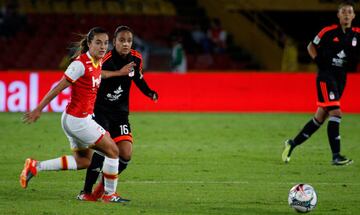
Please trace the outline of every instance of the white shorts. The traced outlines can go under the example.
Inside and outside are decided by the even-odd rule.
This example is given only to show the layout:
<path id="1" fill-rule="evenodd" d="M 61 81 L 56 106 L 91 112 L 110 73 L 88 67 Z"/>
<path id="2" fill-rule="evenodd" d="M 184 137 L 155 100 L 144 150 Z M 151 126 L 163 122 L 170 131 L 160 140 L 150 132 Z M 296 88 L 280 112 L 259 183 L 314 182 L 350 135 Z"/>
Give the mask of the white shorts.
<path id="1" fill-rule="evenodd" d="M 92 119 L 91 114 L 84 118 L 80 118 L 70 115 L 65 112 L 63 112 L 61 120 L 62 127 L 65 133 L 69 140 L 71 149 L 74 150 L 85 149 L 90 147 L 96 144 L 106 133 L 105 129 Z"/>

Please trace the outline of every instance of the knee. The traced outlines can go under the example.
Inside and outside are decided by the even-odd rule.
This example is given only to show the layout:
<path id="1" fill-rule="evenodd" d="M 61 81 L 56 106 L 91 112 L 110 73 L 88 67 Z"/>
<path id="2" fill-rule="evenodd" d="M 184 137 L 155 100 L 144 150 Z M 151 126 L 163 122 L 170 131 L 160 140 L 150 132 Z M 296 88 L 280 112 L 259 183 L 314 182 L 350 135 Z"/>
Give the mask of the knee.
<path id="1" fill-rule="evenodd" d="M 340 109 L 333 109 L 335 110 L 330 110 L 329 112 L 329 116 L 340 117 L 341 119 L 342 113 Z"/>
<path id="2" fill-rule="evenodd" d="M 117 143 L 118 148 L 119 152 L 119 157 L 123 159 L 128 161 L 131 160 L 132 152 L 132 143 L 128 141 L 125 141 Z"/>
<path id="3" fill-rule="evenodd" d="M 109 151 L 109 155 L 107 155 L 111 158 L 118 158 L 119 152 L 119 150 L 115 143 L 113 143 L 113 145 L 112 143 Z"/>

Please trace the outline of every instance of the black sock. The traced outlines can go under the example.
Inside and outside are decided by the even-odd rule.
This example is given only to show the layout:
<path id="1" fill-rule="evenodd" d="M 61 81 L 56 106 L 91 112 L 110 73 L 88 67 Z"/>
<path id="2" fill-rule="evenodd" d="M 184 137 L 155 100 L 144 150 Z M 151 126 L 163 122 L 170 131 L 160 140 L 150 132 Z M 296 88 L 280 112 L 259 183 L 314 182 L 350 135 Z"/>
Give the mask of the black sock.
<path id="1" fill-rule="evenodd" d="M 305 141 L 314 133 L 319 129 L 322 124 L 323 123 L 318 122 L 315 118 L 312 118 L 303 128 L 299 133 L 293 140 L 295 145 L 294 146 L 294 147 L 301 144 Z"/>
<path id="2" fill-rule="evenodd" d="M 118 174 L 119 174 L 124 170 L 125 170 L 127 166 L 130 161 L 131 160 L 126 160 L 121 158 L 120 156 L 119 159 Z"/>
<path id="3" fill-rule="evenodd" d="M 334 156 L 335 156 L 339 155 L 340 149 L 340 135 L 339 130 L 341 119 L 341 117 L 339 116 L 331 116 L 329 119 L 327 128 L 328 138 L 330 144 L 331 150 Z"/>
<path id="4" fill-rule="evenodd" d="M 105 157 L 95 152 L 94 151 L 92 158 L 90 166 L 87 169 L 85 183 L 84 188 L 84 192 L 87 193 L 91 193 L 92 191 L 93 186 L 96 182 L 102 168 Z"/>

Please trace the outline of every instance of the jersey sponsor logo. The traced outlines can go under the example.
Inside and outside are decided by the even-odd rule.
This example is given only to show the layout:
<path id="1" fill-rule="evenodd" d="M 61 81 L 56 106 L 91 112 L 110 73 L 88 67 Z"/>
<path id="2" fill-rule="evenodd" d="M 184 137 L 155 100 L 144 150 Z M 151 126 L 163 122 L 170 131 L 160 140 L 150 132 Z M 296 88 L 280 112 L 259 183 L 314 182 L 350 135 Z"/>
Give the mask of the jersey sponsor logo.
<path id="1" fill-rule="evenodd" d="M 92 77 L 92 85 L 93 89 L 94 87 L 98 88 L 100 86 L 101 78 L 102 77 L 95 78 L 93 75 Z"/>
<path id="2" fill-rule="evenodd" d="M 316 36 L 313 41 L 314 44 L 318 45 L 319 44 L 321 39 L 320 38 L 319 36 Z"/>
<path id="3" fill-rule="evenodd" d="M 344 51 L 345 50 L 341 50 L 338 54 L 337 52 L 337 57 L 339 58 L 332 58 L 332 66 L 340 67 L 344 67 L 343 66 L 346 61 L 344 58 L 346 57 L 346 55 Z"/>
<path id="4" fill-rule="evenodd" d="M 345 50 L 342 50 L 336 55 L 340 58 L 345 58 L 346 56 L 345 52 L 343 51 Z"/>
<path id="5" fill-rule="evenodd" d="M 113 93 L 108 93 L 106 96 L 109 101 L 114 101 L 118 100 L 120 96 L 121 96 L 123 91 L 121 85 L 119 85 L 119 86 L 115 91 L 114 89 Z"/>
<path id="6" fill-rule="evenodd" d="M 357 38 L 355 37 L 353 37 L 352 41 L 352 45 L 353 47 L 357 46 Z"/>

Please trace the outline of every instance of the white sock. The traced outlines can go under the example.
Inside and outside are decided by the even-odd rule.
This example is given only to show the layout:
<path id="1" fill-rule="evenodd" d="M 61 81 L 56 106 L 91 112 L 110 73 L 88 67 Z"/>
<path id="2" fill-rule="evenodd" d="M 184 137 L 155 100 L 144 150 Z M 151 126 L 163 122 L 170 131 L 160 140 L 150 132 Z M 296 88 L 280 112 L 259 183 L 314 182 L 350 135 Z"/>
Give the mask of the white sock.
<path id="1" fill-rule="evenodd" d="M 40 161 L 37 166 L 37 171 L 44 171 L 63 170 L 75 170 L 77 169 L 77 165 L 74 157 L 72 156 L 63 156 L 58 158 L 42 161 Z"/>
<path id="2" fill-rule="evenodd" d="M 117 179 L 118 173 L 118 166 L 119 160 L 118 158 L 114 159 L 113 159 L 106 157 L 105 158 L 103 166 L 104 185 L 105 193 L 108 195 L 110 195 L 116 192 L 118 177 Z"/>

